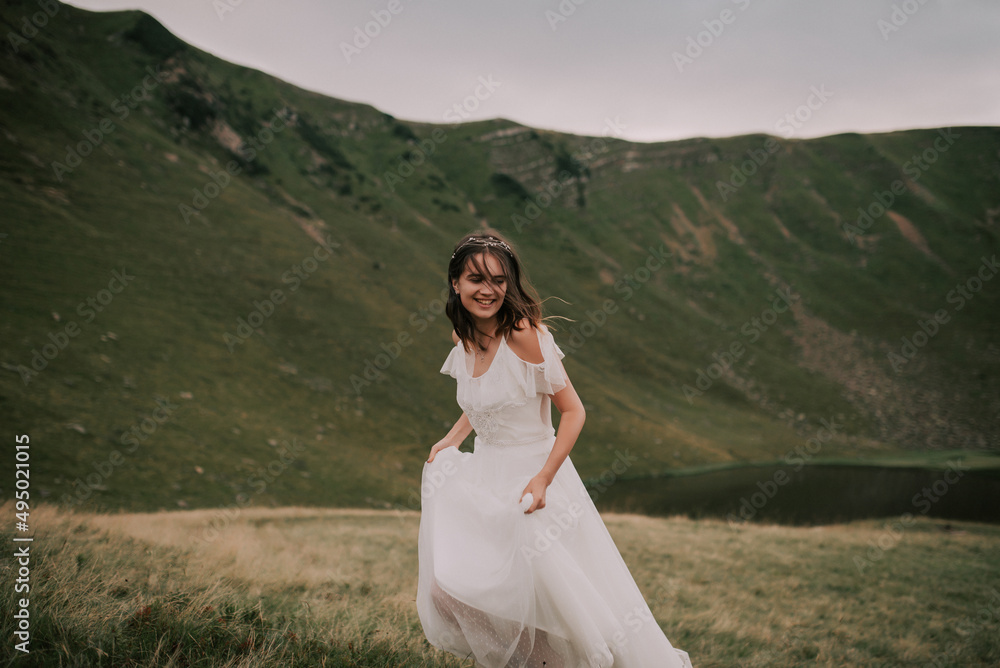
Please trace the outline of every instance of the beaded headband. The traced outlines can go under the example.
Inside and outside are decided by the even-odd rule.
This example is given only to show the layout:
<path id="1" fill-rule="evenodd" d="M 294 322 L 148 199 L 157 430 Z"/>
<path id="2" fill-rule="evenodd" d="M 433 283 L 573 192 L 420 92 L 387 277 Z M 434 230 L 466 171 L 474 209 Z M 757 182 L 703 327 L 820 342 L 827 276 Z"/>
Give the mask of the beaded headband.
<path id="1" fill-rule="evenodd" d="M 491 236 L 485 238 L 473 237 L 458 247 L 451 257 L 454 258 L 458 250 L 472 243 L 480 244 L 485 246 L 500 247 L 504 249 L 513 256 L 513 253 L 509 246 L 503 241 Z"/>

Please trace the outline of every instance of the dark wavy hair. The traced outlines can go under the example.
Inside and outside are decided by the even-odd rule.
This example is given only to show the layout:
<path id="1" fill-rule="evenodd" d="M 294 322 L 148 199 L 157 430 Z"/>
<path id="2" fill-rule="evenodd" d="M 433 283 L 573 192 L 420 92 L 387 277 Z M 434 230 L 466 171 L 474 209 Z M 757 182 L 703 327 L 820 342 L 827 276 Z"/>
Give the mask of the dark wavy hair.
<path id="1" fill-rule="evenodd" d="M 514 330 L 521 331 L 517 324 L 525 318 L 536 328 L 543 319 L 540 299 L 527 277 L 513 245 L 497 231 L 486 231 L 467 234 L 456 244 L 454 254 L 448 266 L 449 296 L 446 307 L 446 312 L 465 350 L 469 352 L 473 343 L 477 344 L 475 320 L 461 302 L 461 298 L 452 287 L 453 281 L 457 281 L 470 263 L 486 281 L 493 283 L 493 279 L 477 256 L 484 253 L 496 258 L 502 268 L 506 284 L 506 293 L 497 315 L 496 336 L 507 336 Z M 507 244 L 505 248 L 496 242 Z"/>

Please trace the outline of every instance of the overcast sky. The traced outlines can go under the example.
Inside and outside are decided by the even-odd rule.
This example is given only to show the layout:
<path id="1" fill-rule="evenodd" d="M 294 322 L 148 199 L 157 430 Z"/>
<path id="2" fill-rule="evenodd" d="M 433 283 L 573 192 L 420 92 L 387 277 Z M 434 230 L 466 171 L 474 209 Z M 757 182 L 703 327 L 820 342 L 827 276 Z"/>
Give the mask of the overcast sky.
<path id="1" fill-rule="evenodd" d="M 368 103 L 401 119 L 444 123 L 502 117 L 535 127 L 589 135 L 614 135 L 639 142 L 766 132 L 780 136 L 813 137 L 848 131 L 870 132 L 956 125 L 1000 125 L 1000 1 L 988 0 L 498 0 L 187 0 L 75 0 L 70 4 L 92 10 L 141 9 L 150 13 L 181 39 L 227 60 L 267 72 L 299 86 L 342 99 Z"/>

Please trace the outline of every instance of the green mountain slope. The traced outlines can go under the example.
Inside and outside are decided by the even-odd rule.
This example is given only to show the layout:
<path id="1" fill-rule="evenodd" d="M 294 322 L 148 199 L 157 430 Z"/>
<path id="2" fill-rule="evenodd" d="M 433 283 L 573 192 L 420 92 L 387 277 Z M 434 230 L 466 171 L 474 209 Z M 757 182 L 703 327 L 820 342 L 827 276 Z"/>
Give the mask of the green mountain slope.
<path id="1" fill-rule="evenodd" d="M 142 12 L 91 13 L 54 3 L 40 28 L 39 3 L 11 2 L 0 9 L 5 45 L 0 64 L 0 198 L 1 403 L 9 433 L 30 434 L 33 489 L 67 503 L 135 509 L 256 503 L 419 507 L 415 492 L 428 449 L 458 416 L 452 378 L 437 373 L 452 343 L 441 299 L 447 258 L 459 236 L 486 223 L 506 233 L 519 248 L 550 313 L 573 319 L 553 322 L 571 376 L 588 409 L 588 422 L 572 456 L 583 477 L 597 476 L 626 460 L 629 475 L 718 462 L 773 460 L 808 444 L 810 457 L 852 457 L 905 451 L 998 448 L 1000 347 L 993 259 L 1000 248 L 1000 129 L 971 127 L 799 140 L 754 136 L 648 144 L 540 131 L 502 120 L 448 126 L 403 122 L 371 107 L 327 98 L 186 46 Z"/>

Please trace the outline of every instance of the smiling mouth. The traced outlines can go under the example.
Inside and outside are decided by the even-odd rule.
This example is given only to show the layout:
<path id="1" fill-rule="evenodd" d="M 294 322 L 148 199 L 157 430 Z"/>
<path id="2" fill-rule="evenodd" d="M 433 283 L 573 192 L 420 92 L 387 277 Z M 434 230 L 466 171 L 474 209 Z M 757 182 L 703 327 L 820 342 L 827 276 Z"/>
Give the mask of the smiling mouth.
<path id="1" fill-rule="evenodd" d="M 486 300 L 482 299 L 474 298 L 474 301 L 485 307 L 491 306 L 495 303 L 496 299 L 492 299 Z"/>

